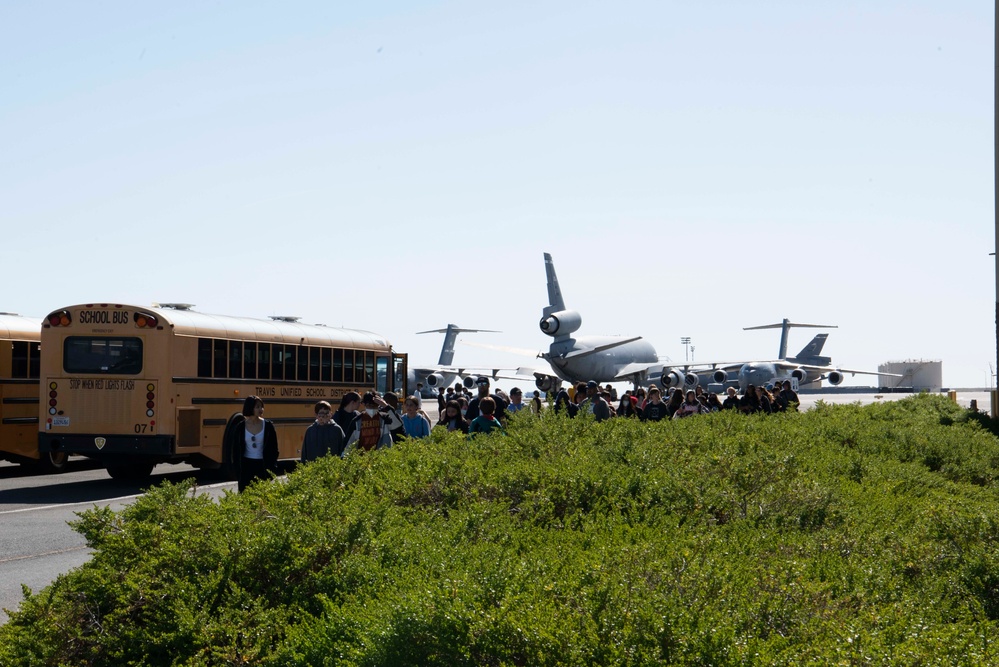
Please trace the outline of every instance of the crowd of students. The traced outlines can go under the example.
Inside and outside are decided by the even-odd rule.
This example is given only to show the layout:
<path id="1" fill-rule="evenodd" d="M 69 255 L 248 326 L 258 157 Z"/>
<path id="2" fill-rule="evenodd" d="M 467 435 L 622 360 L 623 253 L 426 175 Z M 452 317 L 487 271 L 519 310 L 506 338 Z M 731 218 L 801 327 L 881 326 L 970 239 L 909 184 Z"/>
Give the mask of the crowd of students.
<path id="1" fill-rule="evenodd" d="M 404 438 L 426 438 L 433 428 L 430 416 L 423 409 L 419 392 L 405 398 L 401 414 L 397 394 L 388 391 L 383 397 L 376 392 L 367 392 L 362 396 L 355 392 L 347 392 L 341 400 L 339 408 L 334 412 L 331 405 L 324 400 L 315 404 L 316 421 L 306 430 L 301 451 L 301 461 L 305 462 L 330 454 L 342 457 L 355 448 L 366 451 L 387 446 Z M 514 387 L 508 395 L 500 390 L 490 394 L 490 380 L 480 376 L 476 381 L 477 395 L 472 396 L 460 384 L 441 392 L 438 402 L 439 416 L 436 426 L 471 435 L 502 429 L 505 415 L 528 408 L 537 414 L 542 407 L 539 392 L 535 391 L 531 403 L 524 403 L 522 390 Z"/>
<path id="2" fill-rule="evenodd" d="M 656 386 L 626 391 L 617 404 L 613 388 L 591 381 L 558 391 L 552 402 L 553 409 L 574 418 L 581 411 L 592 413 L 598 422 L 613 417 L 631 417 L 646 421 L 683 418 L 693 415 L 732 409 L 746 414 L 797 411 L 799 399 L 788 380 L 779 385 L 772 392 L 765 387 L 748 386 L 741 397 L 734 387 L 729 387 L 724 402 L 713 392 L 705 392 L 701 386 L 685 391 L 671 387 L 665 394 Z M 316 422 L 307 429 L 302 448 L 302 460 L 306 461 L 331 453 L 340 457 L 355 447 L 366 451 L 389 445 L 405 437 L 416 438 L 429 437 L 433 424 L 429 415 L 423 410 L 419 393 L 407 397 L 400 415 L 397 394 L 389 392 L 383 397 L 375 392 L 367 392 L 362 398 L 357 392 L 347 392 L 335 413 L 327 402 L 321 401 L 315 405 Z M 477 394 L 473 396 L 460 384 L 439 392 L 437 426 L 471 435 L 502 429 L 506 414 L 526 410 L 539 414 L 542 408 L 540 392 L 536 391 L 528 404 L 523 401 L 523 392 L 515 386 L 508 395 L 500 390 L 491 393 L 489 378 L 479 377 L 475 383 Z"/>
<path id="3" fill-rule="evenodd" d="M 680 419 L 693 415 L 732 409 L 746 414 L 797 411 L 800 401 L 789 380 L 777 385 L 772 393 L 768 388 L 748 385 L 744 394 L 740 396 L 734 387 L 727 388 L 725 401 L 721 401 L 715 392 L 706 392 L 700 386 L 690 389 L 669 388 L 665 397 L 657 386 L 626 391 L 615 407 L 616 397 L 611 386 L 601 387 L 594 380 L 559 391 L 554 400 L 554 409 L 573 417 L 582 410 L 592 413 L 598 421 L 617 416 L 632 417 L 647 421 L 658 421 L 666 419 Z"/>
<path id="4" fill-rule="evenodd" d="M 404 438 L 426 438 L 434 427 L 473 435 L 503 429 L 507 414 L 527 410 L 538 415 L 542 409 L 541 393 L 535 390 L 529 403 L 524 403 L 522 390 L 515 387 L 507 394 L 499 390 L 491 393 L 489 377 L 478 377 L 475 383 L 477 394 L 473 396 L 460 384 L 438 393 L 439 418 L 435 427 L 422 406 L 419 392 L 405 398 L 400 414 L 398 396 L 391 391 L 386 394 L 347 392 L 336 410 L 325 400 L 314 405 L 316 420 L 306 429 L 301 450 L 301 462 L 308 462 L 327 455 L 343 457 L 353 449 L 367 451 L 388 446 Z M 798 411 L 799 398 L 788 380 L 777 385 L 772 393 L 768 388 L 748 385 L 741 398 L 734 387 L 727 388 L 725 401 L 699 387 L 687 390 L 670 388 L 665 397 L 657 385 L 626 391 L 618 403 L 612 386 L 601 387 L 595 380 L 558 391 L 551 403 L 552 409 L 572 417 L 584 412 L 592 413 L 598 422 L 614 417 L 635 418 L 645 421 L 660 421 L 731 409 L 747 414 Z M 273 470 L 277 460 L 277 439 L 272 425 L 263 418 L 263 400 L 251 395 L 243 402 L 244 421 L 234 436 L 239 468 L 239 490 Z"/>

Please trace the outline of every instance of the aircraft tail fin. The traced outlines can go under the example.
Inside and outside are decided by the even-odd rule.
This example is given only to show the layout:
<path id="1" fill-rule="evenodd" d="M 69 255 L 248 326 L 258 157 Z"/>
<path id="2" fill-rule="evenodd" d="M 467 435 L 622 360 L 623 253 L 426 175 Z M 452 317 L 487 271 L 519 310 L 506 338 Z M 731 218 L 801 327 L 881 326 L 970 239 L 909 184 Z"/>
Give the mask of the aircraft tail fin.
<path id="1" fill-rule="evenodd" d="M 779 349 L 778 358 L 782 360 L 787 358 L 787 352 L 788 336 L 790 328 L 794 327 L 803 328 L 839 328 L 835 325 L 826 325 L 814 324 L 794 323 L 785 317 L 781 323 L 772 324 L 749 327 L 744 328 L 744 330 L 752 330 L 780 328 L 782 331 Z M 816 356 L 824 343 L 824 337 L 822 342 L 815 352 Z M 815 342 L 818 336 L 809 344 L 810 345 Z"/>
<path id="2" fill-rule="evenodd" d="M 445 337 L 438 362 L 439 366 L 448 366 L 452 365 L 455 352 L 455 343 L 459 333 L 487 332 L 488 333 L 501 333 L 493 330 L 465 329 L 449 323 L 445 329 L 440 329 L 417 332 L 417 334 L 440 333 L 444 333 Z"/>
<path id="3" fill-rule="evenodd" d="M 548 253 L 544 253 L 549 304 L 544 310 L 545 317 L 553 313 L 565 310 L 565 305 L 554 267 L 552 256 Z"/>
<path id="4" fill-rule="evenodd" d="M 818 365 L 823 365 L 831 362 L 830 357 L 821 357 L 820 354 L 825 343 L 829 335 L 824 333 L 818 334 L 793 358 L 801 363 L 806 363 Z"/>

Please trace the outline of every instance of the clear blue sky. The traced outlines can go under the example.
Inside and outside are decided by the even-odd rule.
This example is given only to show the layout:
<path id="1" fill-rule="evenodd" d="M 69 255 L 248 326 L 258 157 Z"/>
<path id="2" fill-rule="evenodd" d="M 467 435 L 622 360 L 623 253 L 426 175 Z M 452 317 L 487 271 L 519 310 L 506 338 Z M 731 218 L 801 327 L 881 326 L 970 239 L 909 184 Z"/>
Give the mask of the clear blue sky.
<path id="1" fill-rule="evenodd" d="M 0 5 L 0 212 L 4 290 L 0 309 L 38 316 L 79 301 L 189 302 L 206 312 L 265 317 L 277 314 L 380 332 L 415 362 L 436 362 L 441 337 L 413 335 L 448 323 L 503 330 L 474 340 L 540 350 L 549 343 L 536 326 L 546 300 L 542 252 L 552 252 L 567 302 L 583 314 L 583 333 L 643 334 L 662 355 L 684 360 L 680 336 L 692 337 L 697 360 L 773 357 L 777 332 L 743 332 L 741 327 L 791 320 L 835 324 L 825 351 L 843 366 L 873 369 L 888 358 L 942 359 L 947 386 L 984 386 L 996 355 L 993 167 L 994 3 L 980 1 L 830 2 L 527 2 L 483 3 L 171 2 L 6 2 Z M 510 365 L 526 360 L 462 345 L 456 361 Z M 797 330 L 789 345 L 795 352 L 811 336 Z"/>

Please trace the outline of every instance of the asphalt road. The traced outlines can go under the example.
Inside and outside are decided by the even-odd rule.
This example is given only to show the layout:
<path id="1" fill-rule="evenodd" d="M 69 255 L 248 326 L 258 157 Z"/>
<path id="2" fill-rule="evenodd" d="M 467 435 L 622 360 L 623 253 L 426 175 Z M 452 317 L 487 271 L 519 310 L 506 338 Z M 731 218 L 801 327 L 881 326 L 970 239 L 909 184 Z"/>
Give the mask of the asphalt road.
<path id="1" fill-rule="evenodd" d="M 143 484 L 130 484 L 112 480 L 103 469 L 84 459 L 70 460 L 69 471 L 56 475 L 29 475 L 19 466 L 0 462 L 0 589 L 0 624 L 8 619 L 7 610 L 15 610 L 23 599 L 21 585 L 26 585 L 36 592 L 44 588 L 59 575 L 86 562 L 90 554 L 82 536 L 72 530 L 67 523 L 77 518 L 76 513 L 97 506 L 109 506 L 117 510 L 130 503 L 144 488 L 168 479 L 175 482 L 192 476 L 199 480 L 199 490 L 220 496 L 225 489 L 235 489 L 235 482 L 222 482 L 187 465 L 161 465 L 156 467 L 149 481 Z"/>
<path id="2" fill-rule="evenodd" d="M 19 466 L 0 462 L 0 610 L 16 609 L 22 600 L 21 584 L 25 584 L 37 593 L 63 573 L 86 562 L 90 554 L 83 538 L 67 525 L 76 518 L 76 513 L 95 506 L 108 506 L 119 509 L 129 504 L 145 488 L 165 480 L 178 481 L 192 476 L 198 480 L 199 490 L 217 497 L 235 488 L 235 482 L 219 482 L 211 474 L 201 472 L 187 465 L 158 465 L 147 483 L 138 484 L 113 481 L 103 469 L 84 459 L 72 459 L 67 472 L 56 475 L 29 475 Z M 820 400 L 830 403 L 871 402 L 905 398 L 907 394 L 802 394 L 802 405 L 806 410 Z M 958 392 L 957 401 L 966 408 L 975 399 L 980 410 L 989 410 L 990 398 L 987 391 Z M 436 404 L 425 399 L 425 407 L 436 422 Z M 0 611 L 0 624 L 8 619 L 7 611 Z"/>

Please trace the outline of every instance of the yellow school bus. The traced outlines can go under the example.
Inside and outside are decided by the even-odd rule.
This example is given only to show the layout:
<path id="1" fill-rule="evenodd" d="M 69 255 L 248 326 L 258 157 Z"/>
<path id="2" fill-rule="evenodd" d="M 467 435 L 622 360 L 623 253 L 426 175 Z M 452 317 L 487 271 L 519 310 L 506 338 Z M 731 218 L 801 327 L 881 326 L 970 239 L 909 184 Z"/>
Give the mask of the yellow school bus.
<path id="1" fill-rule="evenodd" d="M 276 426 L 280 458 L 298 458 L 305 428 L 314 421 L 313 404 L 323 399 L 336 406 L 348 391 L 405 391 L 407 355 L 395 353 L 386 338 L 371 332 L 299 323 L 293 316 L 262 319 L 207 314 L 194 311 L 190 304 L 162 304 L 150 307 L 92 302 L 58 309 L 43 320 L 41 328 L 39 452 L 77 454 L 100 460 L 115 479 L 140 479 L 149 475 L 155 463 L 184 461 L 201 468 L 219 468 L 231 478 L 232 452 L 227 451 L 231 430 L 240 422 L 243 400 L 252 394 L 263 398 L 266 418 Z"/>
<path id="2" fill-rule="evenodd" d="M 60 470 L 65 466 L 66 453 L 58 453 L 40 458 L 37 438 L 39 410 L 39 346 L 41 321 L 36 318 L 25 317 L 10 313 L 0 313 L 0 459 L 22 464 L 36 466 L 47 472 Z"/>

